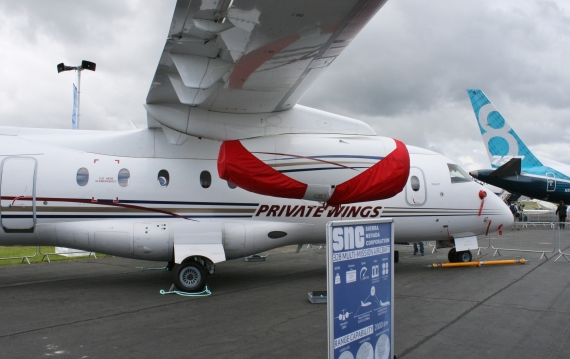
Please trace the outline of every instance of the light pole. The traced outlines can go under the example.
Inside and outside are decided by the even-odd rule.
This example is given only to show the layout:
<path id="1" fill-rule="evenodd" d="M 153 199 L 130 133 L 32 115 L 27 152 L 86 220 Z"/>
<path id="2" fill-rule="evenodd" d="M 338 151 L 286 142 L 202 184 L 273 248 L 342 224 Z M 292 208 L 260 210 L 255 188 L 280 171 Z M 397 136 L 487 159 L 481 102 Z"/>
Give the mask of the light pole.
<path id="1" fill-rule="evenodd" d="M 80 98 L 80 89 L 81 71 L 85 69 L 95 71 L 97 65 L 93 62 L 83 60 L 81 66 L 67 66 L 63 63 L 57 64 L 57 69 L 58 73 L 65 71 L 75 70 L 77 77 L 77 110 L 76 108 L 77 113 L 76 128 L 79 128 L 80 110 L 79 112 Z"/>

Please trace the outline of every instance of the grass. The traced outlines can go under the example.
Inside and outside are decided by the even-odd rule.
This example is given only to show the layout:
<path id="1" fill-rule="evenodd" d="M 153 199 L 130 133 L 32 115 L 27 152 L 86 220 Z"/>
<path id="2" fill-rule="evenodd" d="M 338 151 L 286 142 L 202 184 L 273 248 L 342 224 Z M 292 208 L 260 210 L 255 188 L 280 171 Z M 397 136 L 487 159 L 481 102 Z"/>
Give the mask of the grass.
<path id="1" fill-rule="evenodd" d="M 49 260 L 53 261 L 76 260 L 89 258 L 88 256 L 72 257 L 62 256 L 64 255 L 50 254 L 55 252 L 55 246 L 49 246 L 34 247 L 24 246 L 10 246 L 6 247 L 0 246 L 0 258 L 15 258 L 13 259 L 0 259 L 0 266 L 19 264 L 27 264 L 27 261 L 23 258 L 27 256 L 30 263 L 44 262 L 48 261 L 44 254 L 49 254 Z M 106 256 L 106 255 L 97 253 L 98 258 Z"/>

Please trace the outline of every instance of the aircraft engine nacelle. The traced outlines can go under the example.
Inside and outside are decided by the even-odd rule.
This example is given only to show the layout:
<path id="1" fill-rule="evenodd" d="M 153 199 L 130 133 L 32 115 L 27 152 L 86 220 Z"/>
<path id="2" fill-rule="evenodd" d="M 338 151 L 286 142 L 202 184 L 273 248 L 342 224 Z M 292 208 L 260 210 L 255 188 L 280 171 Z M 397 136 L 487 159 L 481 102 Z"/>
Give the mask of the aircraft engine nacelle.
<path id="1" fill-rule="evenodd" d="M 408 179 L 410 164 L 409 154 L 405 145 L 398 140 L 376 136 L 331 136 L 292 135 L 264 137 L 254 139 L 226 141 L 222 143 L 218 159 L 218 173 L 221 178 L 251 192 L 276 197 L 311 200 L 334 205 L 385 199 L 392 197 L 402 191 Z"/>

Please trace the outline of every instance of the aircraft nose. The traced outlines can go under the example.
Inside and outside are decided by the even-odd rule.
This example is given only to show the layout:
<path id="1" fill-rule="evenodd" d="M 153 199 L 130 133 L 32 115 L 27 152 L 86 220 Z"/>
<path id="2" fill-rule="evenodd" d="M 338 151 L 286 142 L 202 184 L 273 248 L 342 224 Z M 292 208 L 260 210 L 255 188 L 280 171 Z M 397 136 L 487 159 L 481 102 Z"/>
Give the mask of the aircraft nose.
<path id="1" fill-rule="evenodd" d="M 476 170 L 469 172 L 470 175 L 475 178 L 479 178 L 478 177 L 479 174 L 477 170 Z"/>
<path id="2" fill-rule="evenodd" d="M 501 198 L 491 192 L 489 192 L 487 196 L 483 199 L 485 200 L 484 208 L 488 208 L 490 211 L 490 217 L 492 220 L 491 230 L 493 231 L 498 229 L 498 227 L 502 225 L 503 228 L 510 226 L 514 220 L 513 215 L 508 206 L 504 202 Z"/>
<path id="3" fill-rule="evenodd" d="M 497 197 L 499 203 L 498 203 L 501 207 L 500 223 L 503 224 L 503 227 L 511 226 L 514 221 L 513 215 L 508 206 L 501 200 Z"/>

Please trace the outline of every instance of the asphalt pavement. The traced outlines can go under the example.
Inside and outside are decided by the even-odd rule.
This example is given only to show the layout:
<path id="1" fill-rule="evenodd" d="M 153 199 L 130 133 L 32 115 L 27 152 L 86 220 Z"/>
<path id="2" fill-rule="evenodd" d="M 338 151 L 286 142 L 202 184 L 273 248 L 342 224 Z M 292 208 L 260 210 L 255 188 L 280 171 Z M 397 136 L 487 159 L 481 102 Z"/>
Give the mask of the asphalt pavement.
<path id="1" fill-rule="evenodd" d="M 136 267 L 156 268 L 165 264 L 110 257 L 106 258 L 0 267 L 0 358 L 11 358 L 327 358 L 326 304 L 311 304 L 306 297 L 309 291 L 326 290 L 326 250 L 313 247 L 296 254 L 293 246 L 270 251 L 265 262 L 248 262 L 237 260 L 220 263 L 207 283 L 213 295 L 202 298 L 183 297 L 174 294 L 160 295 L 160 289 L 169 290 L 171 283 L 170 272 L 159 270 L 142 270 Z M 395 353 L 398 358 L 444 357 L 449 358 L 566 358 L 570 356 L 570 263 L 565 260 L 539 260 L 540 253 L 503 252 L 501 259 L 524 258 L 531 261 L 524 265 L 430 269 L 427 264 L 447 261 L 447 249 L 432 254 L 427 246 L 425 256 L 414 256 L 410 246 L 397 246 L 401 261 L 395 265 Z M 493 259 L 491 250 L 485 251 L 475 259 L 488 260 Z"/>

